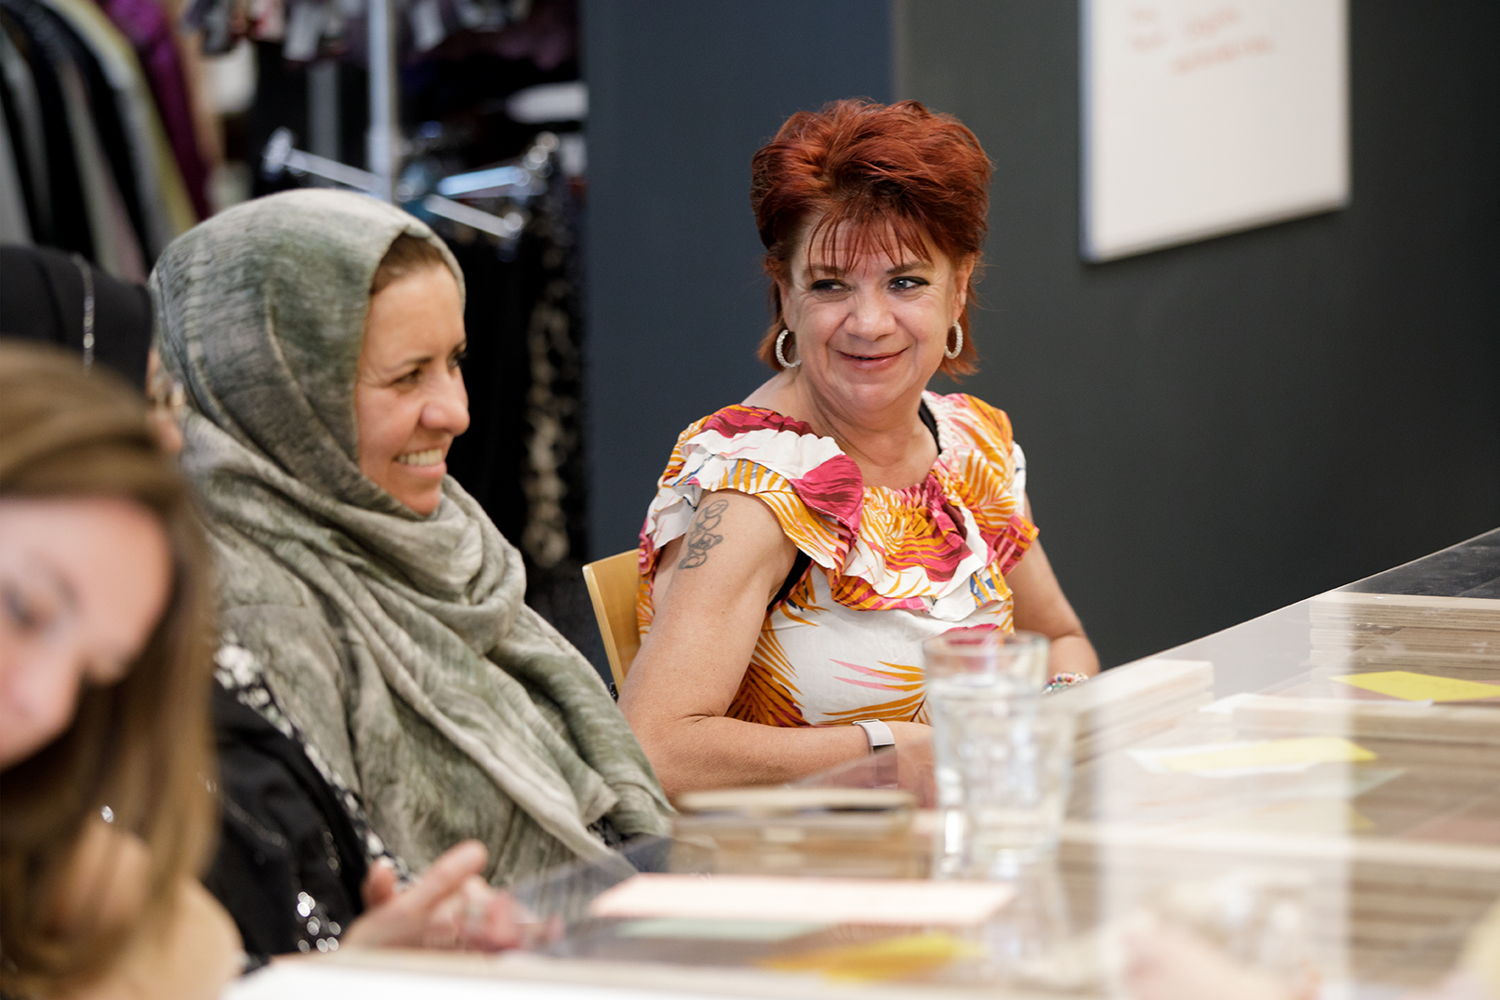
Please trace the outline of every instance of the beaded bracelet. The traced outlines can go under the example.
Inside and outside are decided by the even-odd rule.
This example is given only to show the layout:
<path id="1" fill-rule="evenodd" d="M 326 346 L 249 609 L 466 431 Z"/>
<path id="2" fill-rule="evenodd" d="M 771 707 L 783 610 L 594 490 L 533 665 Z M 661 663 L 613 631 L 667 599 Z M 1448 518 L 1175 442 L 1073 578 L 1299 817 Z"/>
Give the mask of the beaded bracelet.
<path id="1" fill-rule="evenodd" d="M 1056 674 L 1048 681 L 1043 690 L 1047 693 L 1073 686 L 1087 680 L 1089 675 L 1078 673 L 1063 672 Z"/>

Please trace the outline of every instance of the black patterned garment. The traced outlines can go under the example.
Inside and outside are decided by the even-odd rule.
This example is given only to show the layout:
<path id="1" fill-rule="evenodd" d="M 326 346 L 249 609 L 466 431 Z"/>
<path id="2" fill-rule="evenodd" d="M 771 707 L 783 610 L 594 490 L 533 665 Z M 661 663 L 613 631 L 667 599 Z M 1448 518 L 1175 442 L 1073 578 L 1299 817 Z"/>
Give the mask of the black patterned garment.
<path id="1" fill-rule="evenodd" d="M 372 862 L 387 859 L 404 879 L 407 871 L 369 827 L 363 806 L 280 710 L 251 653 L 228 642 L 215 654 L 216 680 L 213 709 L 219 765 L 218 787 L 222 813 L 221 840 L 204 882 L 233 916 L 249 954 L 256 956 L 336 950 L 340 935 L 364 909 L 360 888 Z"/>

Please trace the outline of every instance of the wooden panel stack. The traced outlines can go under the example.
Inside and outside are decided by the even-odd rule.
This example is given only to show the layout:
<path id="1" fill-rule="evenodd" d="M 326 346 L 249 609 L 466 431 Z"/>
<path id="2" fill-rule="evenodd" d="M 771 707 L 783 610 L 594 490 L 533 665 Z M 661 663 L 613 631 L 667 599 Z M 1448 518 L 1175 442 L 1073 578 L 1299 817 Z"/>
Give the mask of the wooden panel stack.
<path id="1" fill-rule="evenodd" d="M 1108 671 L 1082 685 L 1062 690 L 1050 696 L 1055 704 L 1075 712 L 1078 720 L 1076 760 L 1083 763 L 1109 751 L 1134 744 L 1167 729 L 1212 700 L 1213 664 L 1203 661 L 1152 659 L 1132 664 L 1128 669 Z"/>
<path id="2" fill-rule="evenodd" d="M 1333 669 L 1393 669 L 1430 670 L 1477 680 L 1500 681 L 1500 599 L 1422 596 L 1335 591 L 1314 598 L 1308 602 L 1314 660 Z"/>

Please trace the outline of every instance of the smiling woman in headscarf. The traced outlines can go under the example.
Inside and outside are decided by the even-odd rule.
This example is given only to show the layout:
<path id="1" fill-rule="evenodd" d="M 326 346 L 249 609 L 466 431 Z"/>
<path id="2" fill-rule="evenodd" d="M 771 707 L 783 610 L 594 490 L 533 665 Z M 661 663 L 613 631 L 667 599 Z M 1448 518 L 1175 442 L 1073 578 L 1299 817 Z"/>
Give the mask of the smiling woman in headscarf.
<path id="1" fill-rule="evenodd" d="M 200 491 L 219 565 L 223 631 L 264 663 L 269 687 L 306 738 L 367 805 L 373 829 L 397 852 L 423 867 L 455 841 L 475 836 L 491 848 L 491 880 L 504 883 L 561 862 L 602 859 L 627 836 L 665 832 L 667 807 L 646 759 L 591 665 L 525 603 L 521 557 L 445 470 L 446 449 L 468 424 L 460 363 L 464 347 L 462 275 L 448 250 L 424 224 L 394 208 L 358 194 L 307 190 L 266 197 L 225 211 L 183 235 L 164 251 L 150 280 L 163 365 L 186 389 L 183 466 Z"/>

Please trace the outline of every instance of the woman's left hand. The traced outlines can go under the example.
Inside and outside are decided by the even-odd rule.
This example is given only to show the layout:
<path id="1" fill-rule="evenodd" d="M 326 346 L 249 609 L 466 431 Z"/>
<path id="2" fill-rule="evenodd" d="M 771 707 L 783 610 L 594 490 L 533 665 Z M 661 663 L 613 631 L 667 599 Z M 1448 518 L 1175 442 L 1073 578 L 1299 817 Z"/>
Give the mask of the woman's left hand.
<path id="1" fill-rule="evenodd" d="M 394 870 L 387 864 L 376 864 L 361 887 L 367 908 L 342 937 L 343 946 L 386 947 L 413 947 L 456 950 L 496 951 L 519 946 L 525 937 L 520 907 L 512 897 L 489 886 L 479 873 L 487 861 L 487 851 L 479 841 L 464 841 L 441 855 L 415 882 L 404 888 L 398 887 Z"/>

